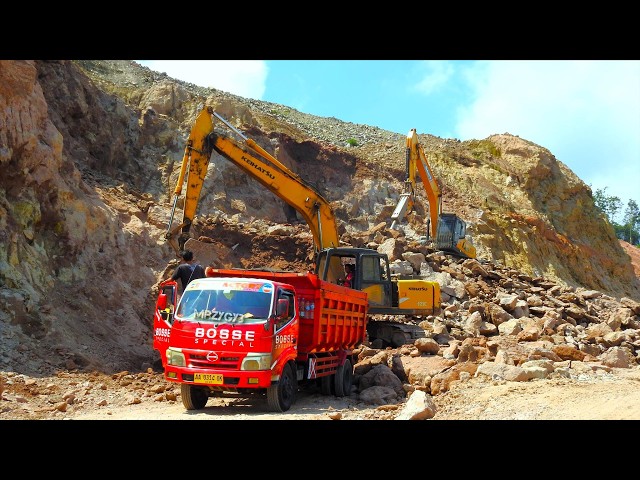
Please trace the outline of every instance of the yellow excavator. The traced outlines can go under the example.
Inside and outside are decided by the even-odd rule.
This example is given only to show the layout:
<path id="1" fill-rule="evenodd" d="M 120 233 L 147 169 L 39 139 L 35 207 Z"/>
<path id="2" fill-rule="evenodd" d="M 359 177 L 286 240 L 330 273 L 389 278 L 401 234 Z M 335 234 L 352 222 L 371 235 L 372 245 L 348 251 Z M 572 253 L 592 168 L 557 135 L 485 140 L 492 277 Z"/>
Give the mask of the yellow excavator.
<path id="1" fill-rule="evenodd" d="M 416 129 L 411 129 L 407 135 L 406 144 L 406 173 L 405 188 L 396 207 L 391 216 L 391 228 L 395 228 L 396 224 L 412 211 L 416 201 L 416 172 L 418 173 L 426 191 L 429 207 L 429 219 L 427 223 L 427 239 L 434 240 L 435 248 L 463 258 L 476 258 L 476 250 L 471 238 L 466 236 L 466 223 L 454 213 L 442 213 L 442 195 L 437 181 L 434 176 L 422 146 L 419 142 Z"/>
<path id="2" fill-rule="evenodd" d="M 337 223 L 330 203 L 307 182 L 289 169 L 252 140 L 245 136 L 207 105 L 198 115 L 187 140 L 181 168 L 174 195 L 170 219 L 165 237 L 178 253 L 190 237 L 189 230 L 195 215 L 211 155 L 216 152 L 248 174 L 297 211 L 309 225 L 314 241 L 314 252 L 315 273 L 323 280 L 338 284 L 344 274 L 344 265 L 349 262 L 355 266 L 355 273 L 351 288 L 368 292 L 369 314 L 412 315 L 429 315 L 437 312 L 441 309 L 440 283 L 414 278 L 400 278 L 391 274 L 388 256 L 373 249 L 345 247 L 340 247 Z M 371 338 L 380 338 L 395 347 L 424 335 L 424 331 L 418 327 L 395 322 L 367 322 L 373 326 L 368 329 Z M 172 228 L 176 207 L 185 182 L 187 186 L 184 203 L 182 223 Z M 240 137 L 241 141 L 214 129 L 216 123 L 214 119 L 219 120 Z"/>
<path id="3" fill-rule="evenodd" d="M 210 107 L 205 107 L 198 116 L 188 138 L 175 191 L 169 226 L 165 236 L 178 255 L 188 239 L 190 227 L 196 213 L 201 192 L 212 152 L 216 152 L 231 162 L 260 183 L 300 213 L 310 227 L 314 242 L 316 252 L 321 248 L 339 246 L 339 237 L 333 211 L 326 200 L 310 185 L 258 145 L 236 129 Z M 186 179 L 187 185 L 184 202 L 183 221 L 172 229 L 176 206 Z M 228 136 L 214 131 L 214 117 L 238 134 L 244 141 L 244 146 Z"/>

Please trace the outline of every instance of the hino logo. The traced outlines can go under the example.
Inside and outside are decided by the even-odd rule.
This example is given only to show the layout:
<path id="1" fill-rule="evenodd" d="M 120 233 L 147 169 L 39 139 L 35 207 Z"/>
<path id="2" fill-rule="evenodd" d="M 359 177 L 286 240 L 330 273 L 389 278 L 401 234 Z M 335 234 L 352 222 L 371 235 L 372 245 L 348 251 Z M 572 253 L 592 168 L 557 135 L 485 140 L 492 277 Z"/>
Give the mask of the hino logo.
<path id="1" fill-rule="evenodd" d="M 214 363 L 218 361 L 219 357 L 217 353 L 212 351 L 208 353 L 207 353 L 206 357 L 209 362 Z"/>

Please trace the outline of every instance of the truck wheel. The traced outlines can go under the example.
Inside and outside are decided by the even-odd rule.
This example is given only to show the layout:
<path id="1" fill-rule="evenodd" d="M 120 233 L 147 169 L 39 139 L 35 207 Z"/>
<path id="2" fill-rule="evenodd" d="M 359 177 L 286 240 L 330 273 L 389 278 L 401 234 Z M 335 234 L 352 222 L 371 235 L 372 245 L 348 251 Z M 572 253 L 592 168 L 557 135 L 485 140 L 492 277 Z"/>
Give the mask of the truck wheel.
<path id="1" fill-rule="evenodd" d="M 202 388 L 193 386 L 189 384 L 181 384 L 181 396 L 184 407 L 188 410 L 199 410 L 205 407 L 207 402 L 208 398 L 206 391 Z"/>
<path id="2" fill-rule="evenodd" d="M 330 375 L 324 376 L 320 378 L 321 388 L 321 393 L 324 395 L 332 395 L 334 392 L 334 379 L 335 377 L 333 373 L 332 375 Z"/>
<path id="3" fill-rule="evenodd" d="M 290 364 L 287 364 L 284 368 L 280 377 L 278 384 L 270 386 L 267 390 L 267 397 L 269 409 L 275 412 L 284 412 L 290 409 L 294 402 L 297 390 L 297 380 L 294 372 Z"/>
<path id="4" fill-rule="evenodd" d="M 353 381 L 353 368 L 350 360 L 346 359 L 343 365 L 339 366 L 336 371 L 334 375 L 334 383 L 335 395 L 339 397 L 351 395 L 350 394 Z"/>

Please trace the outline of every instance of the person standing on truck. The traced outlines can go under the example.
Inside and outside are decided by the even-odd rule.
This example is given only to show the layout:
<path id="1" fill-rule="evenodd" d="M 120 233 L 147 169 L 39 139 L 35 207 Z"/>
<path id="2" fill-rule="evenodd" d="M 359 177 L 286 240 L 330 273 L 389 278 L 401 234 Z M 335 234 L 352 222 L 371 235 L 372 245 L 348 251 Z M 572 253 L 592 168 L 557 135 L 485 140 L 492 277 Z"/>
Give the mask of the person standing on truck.
<path id="1" fill-rule="evenodd" d="M 200 278 L 206 277 L 204 269 L 201 265 L 194 261 L 193 256 L 193 252 L 189 250 L 185 250 L 181 252 L 181 256 L 184 262 L 177 267 L 172 276 L 171 279 L 177 281 L 179 278 L 182 286 L 181 293 L 185 290 L 190 281 Z"/>

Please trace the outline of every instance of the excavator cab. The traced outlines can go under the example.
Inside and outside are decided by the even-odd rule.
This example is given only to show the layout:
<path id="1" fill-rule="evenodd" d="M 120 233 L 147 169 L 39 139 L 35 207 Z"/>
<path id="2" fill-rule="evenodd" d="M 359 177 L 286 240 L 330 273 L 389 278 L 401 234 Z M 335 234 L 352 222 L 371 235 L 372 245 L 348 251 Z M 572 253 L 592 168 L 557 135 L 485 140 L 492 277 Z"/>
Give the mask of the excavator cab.
<path id="1" fill-rule="evenodd" d="M 456 215 L 451 213 L 440 214 L 436 235 L 436 248 L 460 257 L 475 258 L 476 254 L 476 250 L 470 239 L 466 238 L 466 223 Z"/>
<path id="2" fill-rule="evenodd" d="M 351 288 L 368 293 L 369 314 L 409 315 L 428 315 L 433 314 L 439 310 L 441 301 L 440 286 L 437 282 L 424 280 L 417 278 L 402 278 L 392 275 L 387 255 L 368 248 L 341 247 L 322 249 L 317 256 L 315 273 L 323 280 L 338 284 L 341 275 L 344 275 L 344 263 L 353 263 L 355 267 L 354 281 Z"/>
<path id="3" fill-rule="evenodd" d="M 386 255 L 371 249 L 345 247 L 324 249 L 318 254 L 315 273 L 322 279 L 339 285 L 344 274 L 344 263 L 354 264 L 354 275 L 351 288 L 367 292 L 370 309 L 392 307 L 394 303 L 394 290 L 392 285 L 388 259 Z"/>

